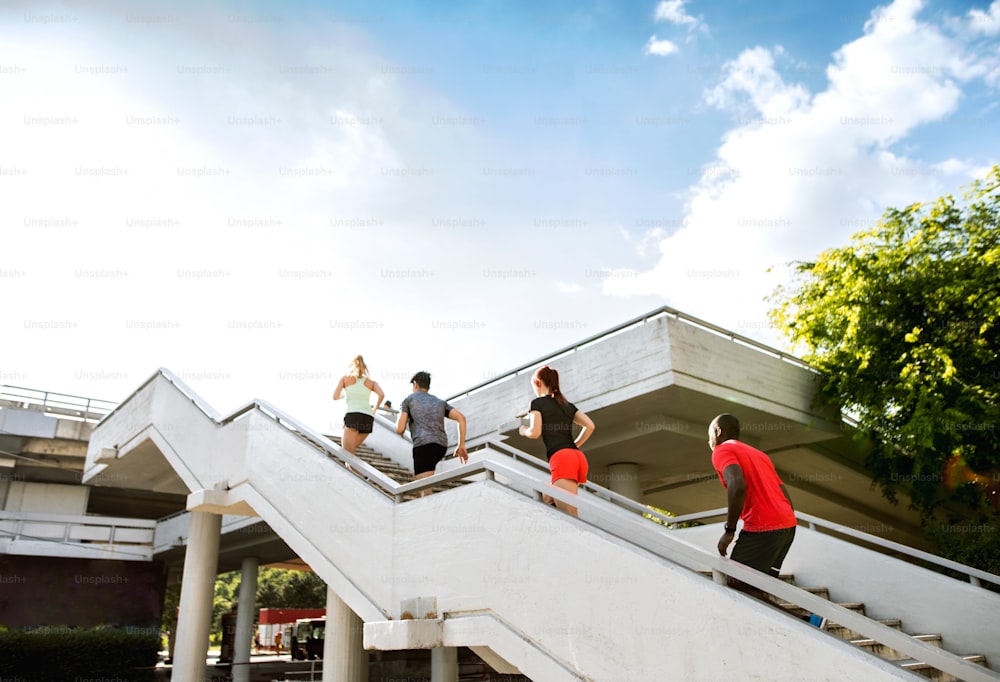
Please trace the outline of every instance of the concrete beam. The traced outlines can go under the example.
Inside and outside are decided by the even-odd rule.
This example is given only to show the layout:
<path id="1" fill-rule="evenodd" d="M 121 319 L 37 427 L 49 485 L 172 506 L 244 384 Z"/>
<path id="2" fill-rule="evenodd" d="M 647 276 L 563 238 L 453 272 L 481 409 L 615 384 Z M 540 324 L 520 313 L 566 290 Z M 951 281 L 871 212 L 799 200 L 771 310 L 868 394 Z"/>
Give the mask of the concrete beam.
<path id="1" fill-rule="evenodd" d="M 22 453 L 27 454 L 47 455 L 85 459 L 87 452 L 87 442 L 78 440 L 35 438 L 28 438 L 22 448 Z"/>
<path id="2" fill-rule="evenodd" d="M 208 512 L 216 514 L 228 514 L 246 516 L 259 516 L 243 499 L 234 497 L 229 490 L 198 490 L 190 494 L 187 499 L 187 510 L 194 512 Z"/>
<path id="3" fill-rule="evenodd" d="M 443 619 L 430 620 L 422 619 L 417 620 L 370 622 L 364 624 L 364 645 L 366 649 L 376 650 L 434 649 L 443 646 Z"/>

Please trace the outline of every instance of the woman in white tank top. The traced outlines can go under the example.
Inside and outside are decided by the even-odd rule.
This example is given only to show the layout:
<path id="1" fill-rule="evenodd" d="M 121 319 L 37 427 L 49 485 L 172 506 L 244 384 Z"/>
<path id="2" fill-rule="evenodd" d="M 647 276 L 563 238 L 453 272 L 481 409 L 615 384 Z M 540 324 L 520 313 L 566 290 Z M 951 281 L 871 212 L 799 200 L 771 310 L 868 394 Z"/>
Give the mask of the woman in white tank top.
<path id="1" fill-rule="evenodd" d="M 344 449 L 353 455 L 358 447 L 373 430 L 373 415 L 381 405 L 384 398 L 384 393 L 377 383 L 370 378 L 368 369 L 361 355 L 357 355 L 350 363 L 348 373 L 339 380 L 333 395 L 333 400 L 339 400 L 342 394 L 346 397 L 347 407 L 344 419 L 344 432 L 342 442 Z M 371 406 L 370 397 L 373 392 L 377 398 L 375 406 Z"/>

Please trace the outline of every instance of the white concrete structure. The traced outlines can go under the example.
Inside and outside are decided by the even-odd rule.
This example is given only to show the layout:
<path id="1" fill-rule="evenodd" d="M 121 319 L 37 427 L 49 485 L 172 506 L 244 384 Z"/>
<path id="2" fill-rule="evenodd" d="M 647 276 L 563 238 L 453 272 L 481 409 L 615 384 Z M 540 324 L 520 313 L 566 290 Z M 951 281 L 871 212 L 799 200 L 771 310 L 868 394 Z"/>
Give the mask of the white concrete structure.
<path id="1" fill-rule="evenodd" d="M 327 626 L 325 635 L 324 650 L 323 682 L 367 682 L 369 678 L 368 673 L 368 656 L 363 645 L 363 622 L 331 588 L 327 591 Z"/>
<path id="2" fill-rule="evenodd" d="M 233 664 L 233 682 L 249 682 L 249 664 L 256 610 L 255 604 L 258 579 L 259 560 L 255 557 L 245 557 L 242 563 L 236 628 L 235 633 Z"/>
<path id="3" fill-rule="evenodd" d="M 182 584 L 179 611 L 185 616 L 179 620 L 173 667 L 173 671 L 180 679 L 197 680 L 206 678 L 206 659 L 216 575 L 221 515 L 205 512 L 196 512 L 192 515 L 191 532 L 184 567 L 184 580 Z"/>
<path id="4" fill-rule="evenodd" d="M 912 679 L 910 673 L 703 577 L 699 569 L 731 575 L 969 680 L 998 680 L 999 676 L 801 590 L 716 556 L 714 542 L 694 544 L 624 508 L 586 492 L 573 502 L 581 509 L 577 520 L 536 501 L 548 487 L 546 473 L 510 466 L 499 450 L 466 470 L 486 480 L 424 498 L 401 503 L 402 493 L 436 479 L 399 487 L 313 431 L 266 403 L 256 402 L 223 419 L 166 370 L 161 370 L 99 425 L 91 439 L 84 480 L 97 484 L 141 477 L 159 489 L 191 489 L 187 507 L 195 512 L 187 555 L 197 555 L 185 572 L 196 584 L 214 561 L 212 535 L 218 536 L 222 514 L 260 515 L 327 583 L 332 593 L 363 621 L 366 648 L 471 647 L 541 682 L 565 680 L 760 679 L 775 680 Z M 207 636 L 199 631 L 204 618 L 202 587 L 182 592 L 182 629 L 175 655 L 186 679 L 202 674 L 191 661 L 204 658 Z M 873 552 L 858 551 L 856 571 L 887 570 L 903 579 L 910 575 Z M 975 650 L 1000 661 L 1000 653 L 983 642 L 948 632 L 953 651 Z M 404 621 L 403 603 L 433 597 L 438 612 Z M 970 588 L 954 580 L 934 583 L 942 602 L 966 606 L 956 595 Z M 979 589 L 984 604 L 974 614 L 997 613 L 1000 597 Z M 831 569 L 830 590 L 851 591 Z M 937 611 L 936 632 L 967 612 L 942 618 Z M 934 602 L 928 607 L 912 606 L 930 617 L 942 604 Z M 342 460 L 370 477 L 366 482 L 343 467 Z"/>

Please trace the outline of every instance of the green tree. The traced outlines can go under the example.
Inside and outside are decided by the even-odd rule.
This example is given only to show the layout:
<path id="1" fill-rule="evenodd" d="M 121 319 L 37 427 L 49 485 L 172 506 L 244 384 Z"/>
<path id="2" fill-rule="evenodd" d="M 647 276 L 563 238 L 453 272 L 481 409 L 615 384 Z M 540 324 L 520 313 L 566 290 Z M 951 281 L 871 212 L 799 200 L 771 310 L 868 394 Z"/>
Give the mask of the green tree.
<path id="1" fill-rule="evenodd" d="M 265 567 L 259 570 L 255 608 L 326 608 L 326 583 L 313 572 Z M 241 571 L 230 571 L 217 576 L 214 589 L 212 631 L 214 640 L 218 641 L 221 636 L 221 619 L 223 614 L 230 612 L 238 606 L 238 602 L 241 577 Z"/>
<path id="2" fill-rule="evenodd" d="M 824 374 L 820 399 L 831 401 L 857 420 L 860 435 L 872 443 L 867 465 L 884 494 L 894 502 L 900 489 L 906 491 L 929 529 L 961 519 L 996 525 L 1000 502 L 1000 354 L 1000 167 L 994 167 L 985 179 L 973 182 L 960 202 L 948 194 L 933 202 L 886 210 L 876 229 L 855 234 L 847 246 L 824 251 L 814 261 L 795 263 L 795 281 L 772 294 L 771 320 L 800 348 L 804 347 L 804 358 Z M 974 551 L 980 564 L 995 562 L 989 569 L 1000 573 L 1000 552 L 986 558 Z"/>
<path id="3" fill-rule="evenodd" d="M 262 568 L 258 580 L 257 602 L 258 608 L 326 608 L 326 583 L 314 572 L 271 568 Z"/>

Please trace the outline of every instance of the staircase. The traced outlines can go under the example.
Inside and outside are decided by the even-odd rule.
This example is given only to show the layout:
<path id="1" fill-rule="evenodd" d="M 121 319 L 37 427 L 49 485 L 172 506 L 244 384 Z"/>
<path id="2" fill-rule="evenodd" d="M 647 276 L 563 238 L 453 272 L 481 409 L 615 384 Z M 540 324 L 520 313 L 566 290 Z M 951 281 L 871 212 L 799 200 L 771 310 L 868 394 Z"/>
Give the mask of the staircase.
<path id="1" fill-rule="evenodd" d="M 381 455 L 369 446 L 362 443 L 357 449 L 355 455 L 388 476 L 399 484 L 411 483 L 415 478 L 412 472 L 386 457 Z M 469 481 L 457 480 L 452 480 L 433 487 L 434 492 L 452 489 L 469 483 Z M 403 500 L 410 500 L 419 497 L 419 492 L 411 492 L 403 495 Z M 342 445 L 342 437 L 333 435 L 325 436 L 338 445 Z"/>
<path id="2" fill-rule="evenodd" d="M 943 672 L 926 663 L 917 660 L 845 626 L 827 622 L 823 619 L 820 629 L 861 649 L 893 663 L 905 669 L 937 682 L 961 682 L 961 678 Z M 802 620 L 809 621 L 811 614 L 808 610 L 767 594 L 768 601 L 784 611 Z M 919 640 L 937 648 L 944 648 L 942 635 L 938 634 L 911 634 L 913 638 Z M 859 602 L 837 602 L 840 607 L 865 616 L 865 605 Z M 823 599 L 830 600 L 830 593 L 828 587 L 803 587 L 802 589 Z M 877 622 L 899 631 L 903 631 L 901 618 L 881 618 Z M 978 654 L 961 656 L 967 661 L 988 668 L 985 656 Z M 789 584 L 796 585 L 793 574 L 781 574 L 780 579 Z M 712 578 L 711 572 L 700 571 L 701 575 Z"/>
<path id="3" fill-rule="evenodd" d="M 518 462 L 496 443 L 469 464 L 416 483 L 400 484 L 265 401 L 254 401 L 226 416 L 217 414 L 173 374 L 161 369 L 96 427 L 90 442 L 84 481 L 98 484 L 170 469 L 190 491 L 189 510 L 261 517 L 364 622 L 365 647 L 384 650 L 468 646 L 499 671 L 522 674 L 537 682 L 686 679 L 845 680 L 913 680 L 913 673 L 836 636 L 719 584 L 719 577 L 731 577 L 853 629 L 848 639 L 874 638 L 953 673 L 953 679 L 998 682 L 1000 675 L 920 640 L 908 638 L 877 620 L 891 604 L 916 632 L 942 630 L 944 644 L 1000 658 L 994 624 L 1000 608 L 1000 596 L 803 527 L 785 565 L 806 584 L 829 585 L 835 596 L 849 588 L 866 604 L 850 611 L 826 599 L 831 591 L 805 591 L 718 556 L 713 550 L 718 526 L 669 530 L 642 517 L 649 509 L 593 485 L 576 498 L 550 487 L 544 468 L 528 472 L 528 458 Z M 476 476 L 480 480 L 419 499 L 405 497 L 423 487 Z M 405 620 L 405 603 L 418 599 L 434 600 L 433 616 Z M 546 493 L 577 505 L 581 516 L 576 519 L 540 503 Z M 696 573 L 708 569 L 717 578 L 710 583 Z M 914 603 L 902 603 L 901 585 Z M 697 533 L 715 534 L 706 543 Z"/>
<path id="4" fill-rule="evenodd" d="M 960 678 L 941 671 L 926 663 L 919 661 L 844 626 L 833 623 L 823 622 L 821 629 L 862 649 L 894 663 L 909 671 L 916 673 L 926 678 L 940 682 L 960 682 Z M 941 634 L 914 634 L 910 636 L 937 648 L 945 648 Z M 903 624 L 900 618 L 878 619 L 881 624 L 903 632 Z M 865 605 L 859 602 L 847 602 L 839 605 L 865 616 Z M 980 654 L 966 655 L 961 658 L 987 668 L 986 657 Z M 789 609 L 801 617 L 809 618 L 804 610 L 787 603 L 779 603 L 782 608 Z M 829 599 L 829 590 L 825 588 L 806 588 L 811 592 Z M 788 576 L 788 581 L 794 584 L 794 577 Z"/>

